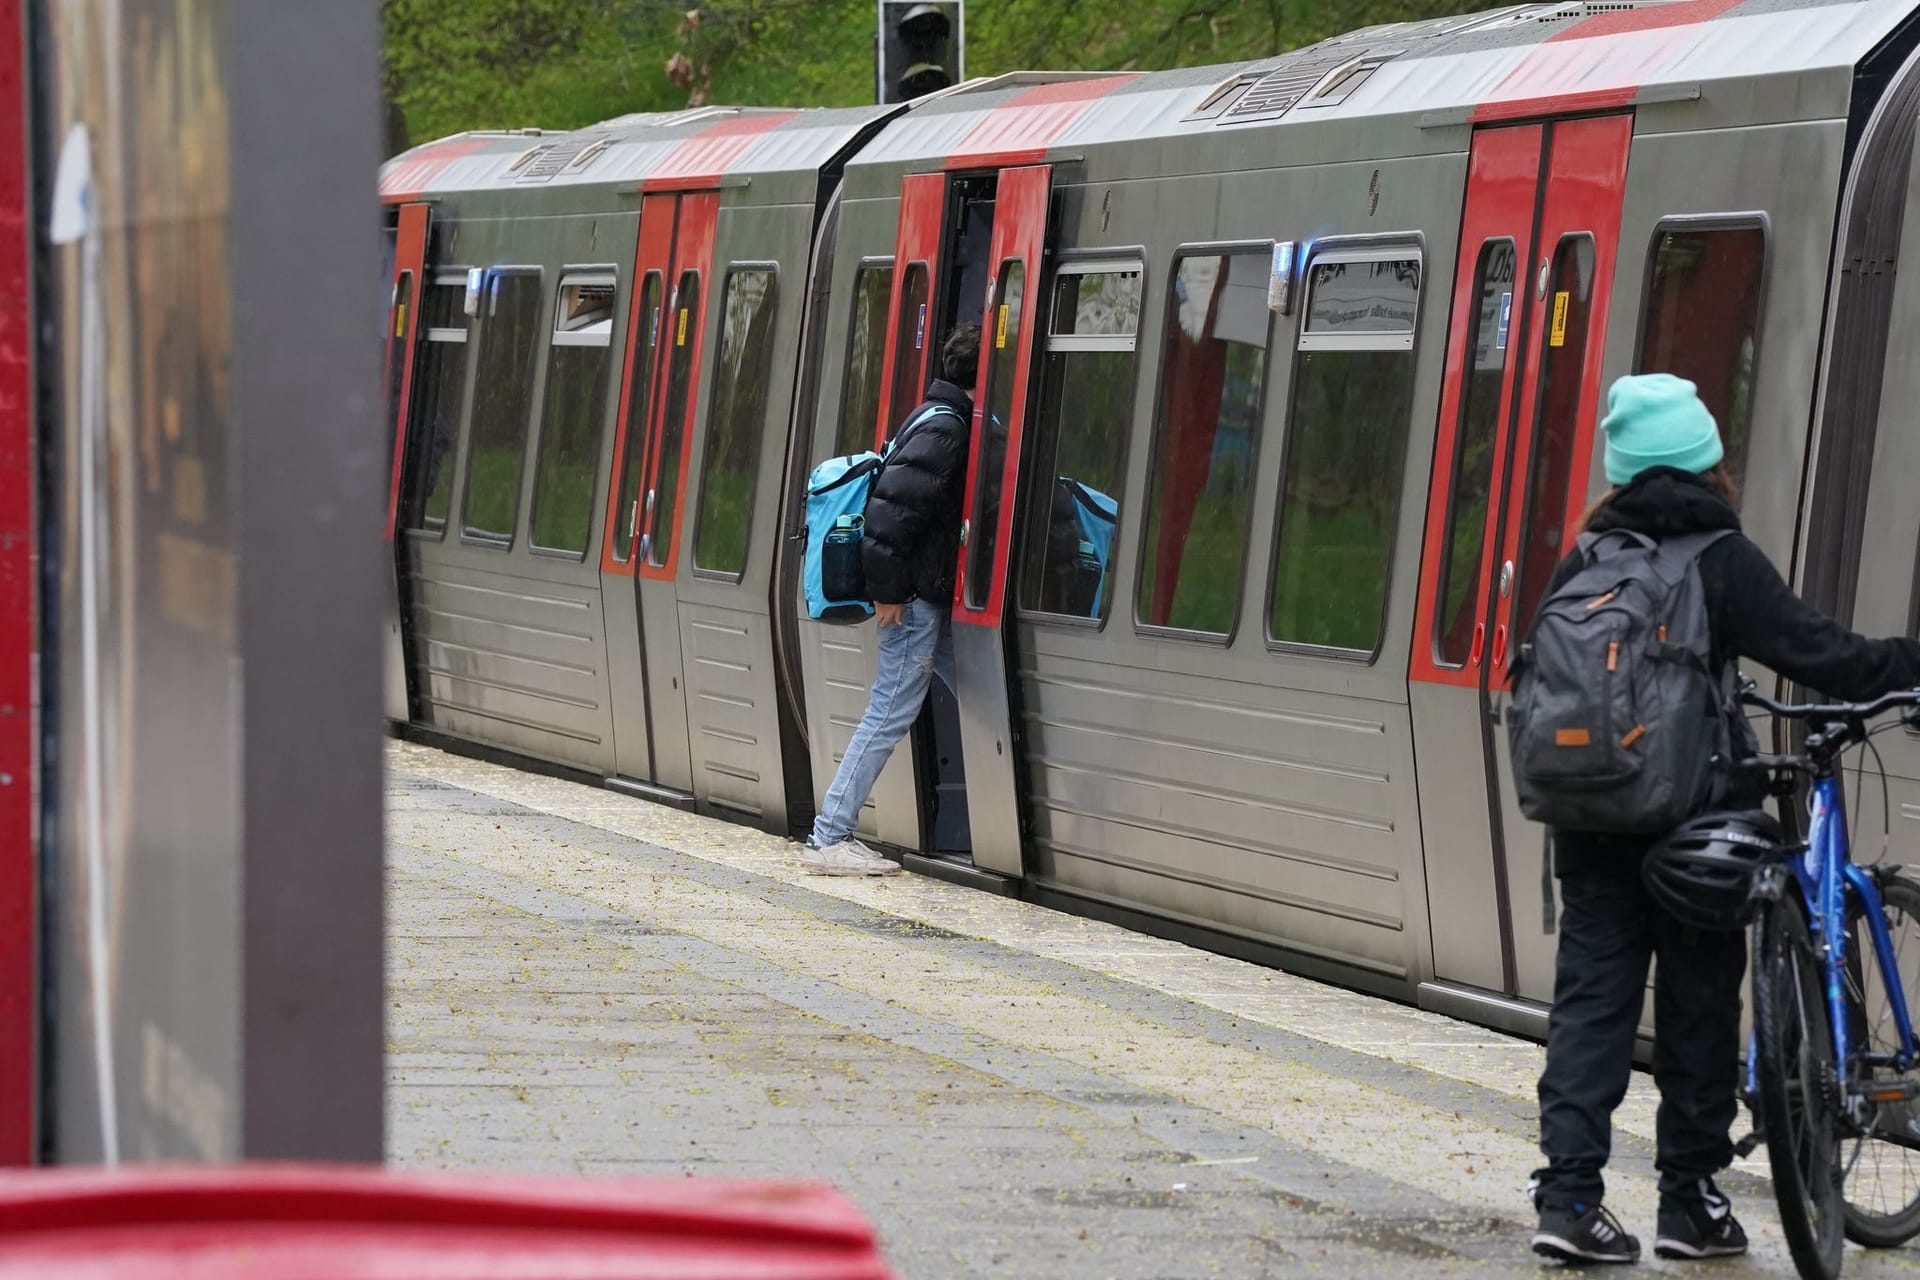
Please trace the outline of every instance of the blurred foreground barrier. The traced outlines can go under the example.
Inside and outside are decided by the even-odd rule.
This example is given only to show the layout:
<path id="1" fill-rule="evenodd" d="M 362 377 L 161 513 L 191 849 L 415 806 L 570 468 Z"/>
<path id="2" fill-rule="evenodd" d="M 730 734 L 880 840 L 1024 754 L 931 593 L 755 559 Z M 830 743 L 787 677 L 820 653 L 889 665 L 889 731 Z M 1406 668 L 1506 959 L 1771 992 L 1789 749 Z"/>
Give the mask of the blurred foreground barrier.
<path id="1" fill-rule="evenodd" d="M 222 1168 L 136 1167 L 114 1171 L 62 1168 L 0 1174 L 0 1279 L 9 1280 L 543 1280 L 892 1280 L 868 1224 L 849 1201 L 824 1184 L 402 1173 L 348 1166 L 246 1165 Z"/>

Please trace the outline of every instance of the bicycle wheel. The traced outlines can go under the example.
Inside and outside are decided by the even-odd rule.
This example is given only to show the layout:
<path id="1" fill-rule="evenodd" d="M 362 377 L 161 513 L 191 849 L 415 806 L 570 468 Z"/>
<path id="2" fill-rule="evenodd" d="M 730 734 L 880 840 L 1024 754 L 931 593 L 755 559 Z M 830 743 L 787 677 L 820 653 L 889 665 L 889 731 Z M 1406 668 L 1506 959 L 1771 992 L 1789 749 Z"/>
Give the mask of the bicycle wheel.
<path id="1" fill-rule="evenodd" d="M 1801 905 L 1792 897 L 1761 903 L 1755 920 L 1753 987 L 1758 1099 L 1783 1230 L 1799 1274 L 1809 1280 L 1837 1280 L 1844 1243 L 1844 1214 L 1835 1126 L 1837 1085 L 1831 1032 L 1823 996 L 1824 982 Z"/>
<path id="2" fill-rule="evenodd" d="M 1841 1139 L 1846 1235 L 1869 1248 L 1893 1248 L 1920 1234 L 1920 1110 L 1912 1098 L 1862 1103 Z M 1863 910 L 1857 902 L 1849 912 L 1850 962 L 1847 968 L 1849 1019 L 1856 1059 L 1842 1075 L 1856 1088 L 1872 1083 L 1896 1086 L 1911 1079 L 1884 1065 L 1900 1047 L 1889 989 L 1901 991 L 1911 1011 L 1920 995 L 1920 885 L 1897 877 L 1881 885 L 1887 925 L 1895 956 L 1895 973 L 1885 976 Z"/>

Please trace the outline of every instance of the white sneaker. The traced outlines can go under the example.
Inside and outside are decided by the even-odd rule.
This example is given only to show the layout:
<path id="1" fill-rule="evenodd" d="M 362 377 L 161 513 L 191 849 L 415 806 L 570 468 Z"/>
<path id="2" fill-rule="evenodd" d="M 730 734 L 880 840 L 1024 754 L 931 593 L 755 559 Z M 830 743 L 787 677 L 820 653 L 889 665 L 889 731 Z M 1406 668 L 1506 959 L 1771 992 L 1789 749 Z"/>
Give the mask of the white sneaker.
<path id="1" fill-rule="evenodd" d="M 801 864 L 811 874 L 846 877 L 895 875 L 901 872 L 901 866 L 878 854 L 856 839 L 849 837 L 829 846 L 819 848 L 809 836 L 800 854 Z"/>

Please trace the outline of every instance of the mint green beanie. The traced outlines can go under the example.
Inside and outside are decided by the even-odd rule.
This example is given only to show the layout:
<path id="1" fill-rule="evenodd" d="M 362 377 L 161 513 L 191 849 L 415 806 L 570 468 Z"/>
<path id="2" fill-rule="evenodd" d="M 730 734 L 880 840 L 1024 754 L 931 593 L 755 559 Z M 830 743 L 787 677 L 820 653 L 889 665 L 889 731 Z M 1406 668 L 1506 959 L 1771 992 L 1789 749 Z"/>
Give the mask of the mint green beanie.
<path id="1" fill-rule="evenodd" d="M 1715 418 L 1698 397 L 1695 383 L 1665 372 L 1621 377 L 1608 390 L 1607 413 L 1600 426 L 1606 435 L 1604 463 L 1607 479 L 1614 485 L 1626 485 L 1645 470 L 1664 466 L 1703 474 L 1721 462 L 1724 452 Z"/>

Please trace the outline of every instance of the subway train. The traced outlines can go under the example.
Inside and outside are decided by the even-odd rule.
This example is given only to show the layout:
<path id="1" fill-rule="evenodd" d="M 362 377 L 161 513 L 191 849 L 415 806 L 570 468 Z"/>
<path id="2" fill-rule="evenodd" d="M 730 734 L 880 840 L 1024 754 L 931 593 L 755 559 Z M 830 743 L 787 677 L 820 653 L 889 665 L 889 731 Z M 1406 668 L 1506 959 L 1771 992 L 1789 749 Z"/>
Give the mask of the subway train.
<path id="1" fill-rule="evenodd" d="M 1920 106 L 1920 9 L 1910 0 L 1570 0 L 1362 30 L 1261 62 L 1138 74 L 1018 73 L 971 81 L 903 106 L 797 110 L 707 107 L 619 118 L 582 131 L 470 133 L 411 149 L 382 170 L 393 298 L 387 318 L 392 575 L 387 712 L 397 731 L 568 773 L 783 834 L 803 829 L 864 706 L 877 631 L 809 620 L 798 587 L 805 477 L 819 460 L 876 447 L 922 396 L 944 334 L 978 321 L 983 345 L 953 614 L 958 696 L 937 692 L 875 790 L 860 829 L 922 871 L 1104 917 L 1523 1034 L 1542 1034 L 1552 978 L 1552 903 L 1543 832 L 1519 814 L 1501 725 L 1517 636 L 1603 481 L 1595 407 L 1616 375 L 1659 369 L 1692 378 L 1720 422 L 1749 532 L 1809 598 L 1871 633 L 1913 632 L 1920 603 L 1919 270 L 1902 271 L 1905 227 L 1920 225 L 1913 135 Z M 1894 848 L 1920 836 L 1920 739 L 1884 738 Z"/>

